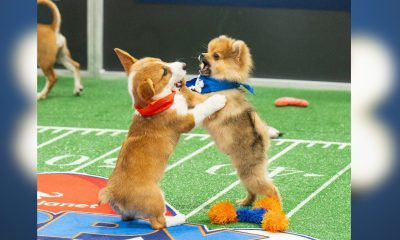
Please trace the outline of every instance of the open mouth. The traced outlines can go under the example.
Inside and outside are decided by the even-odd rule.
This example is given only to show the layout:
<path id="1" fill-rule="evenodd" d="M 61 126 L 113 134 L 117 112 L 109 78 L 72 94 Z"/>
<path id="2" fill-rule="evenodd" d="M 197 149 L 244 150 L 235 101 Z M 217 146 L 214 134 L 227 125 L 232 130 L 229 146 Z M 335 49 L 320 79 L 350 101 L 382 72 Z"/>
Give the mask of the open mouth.
<path id="1" fill-rule="evenodd" d="M 201 62 L 200 67 L 201 65 L 201 68 L 199 72 L 201 73 L 199 74 L 206 75 L 210 75 L 211 73 L 210 64 L 206 59 L 202 59 Z"/>
<path id="2" fill-rule="evenodd" d="M 178 81 L 180 82 L 177 82 L 174 84 L 175 88 L 180 89 L 182 87 L 183 83 L 183 81 Z"/>

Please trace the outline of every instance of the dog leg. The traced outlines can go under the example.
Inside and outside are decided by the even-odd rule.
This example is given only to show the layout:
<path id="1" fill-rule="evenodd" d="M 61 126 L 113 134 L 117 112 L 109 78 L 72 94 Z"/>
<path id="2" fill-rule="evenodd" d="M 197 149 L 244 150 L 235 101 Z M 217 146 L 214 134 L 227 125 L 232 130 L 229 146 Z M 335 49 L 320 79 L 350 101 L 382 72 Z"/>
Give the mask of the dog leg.
<path id="1" fill-rule="evenodd" d="M 206 96 L 195 92 L 186 87 L 186 83 L 187 82 L 183 81 L 182 86 L 180 90 L 181 93 L 185 98 L 188 104 L 189 108 L 193 108 L 197 105 L 205 101 L 208 97 Z"/>
<path id="2" fill-rule="evenodd" d="M 186 220 L 186 216 L 180 213 L 178 210 L 174 209 L 174 210 L 176 214 L 175 216 L 165 216 L 166 224 L 167 227 L 175 226 L 183 224 Z M 161 191 L 164 202 L 165 202 L 165 196 L 164 192 Z M 165 209 L 164 216 L 167 211 L 167 209 Z"/>
<path id="3" fill-rule="evenodd" d="M 152 228 L 156 230 L 158 230 L 166 227 L 167 225 L 166 220 L 164 214 L 166 210 L 165 205 L 164 197 L 163 197 L 161 189 L 157 186 L 153 185 L 154 186 L 149 186 L 147 189 L 146 199 L 147 199 L 146 203 L 143 205 L 144 209 L 144 214 L 149 217 L 150 223 Z"/>
<path id="4" fill-rule="evenodd" d="M 81 82 L 80 73 L 80 64 L 72 59 L 69 51 L 67 47 L 66 42 L 62 47 L 58 57 L 57 62 L 61 63 L 63 65 L 68 69 L 73 72 L 74 76 L 74 88 L 73 93 L 78 97 L 83 89 L 83 87 Z"/>
<path id="5" fill-rule="evenodd" d="M 204 102 L 197 105 L 191 110 L 189 112 L 193 114 L 195 123 L 195 126 L 197 126 L 203 122 L 203 120 L 224 107 L 226 103 L 226 96 L 217 94 L 210 97 L 204 101 Z"/>
<path id="6" fill-rule="evenodd" d="M 156 230 L 159 230 L 165 228 L 167 226 L 165 217 L 163 216 L 165 215 L 158 215 L 160 216 L 150 217 L 149 221 L 150 220 L 151 227 Z"/>
<path id="7" fill-rule="evenodd" d="M 277 188 L 271 179 L 270 179 L 265 171 L 265 164 L 259 164 L 259 165 L 248 167 L 241 166 L 238 170 L 238 174 L 241 181 L 249 193 L 247 197 L 243 200 L 239 200 L 238 204 L 248 205 L 252 204 L 256 197 L 256 195 L 262 195 L 275 198 L 281 201 L 281 197 Z"/>
<path id="8" fill-rule="evenodd" d="M 180 225 L 184 223 L 185 223 L 186 219 L 186 216 L 182 214 L 178 214 L 175 216 L 165 216 L 166 222 L 166 226 L 168 227 Z"/>
<path id="9" fill-rule="evenodd" d="M 243 206 L 247 206 L 252 205 L 256 198 L 256 194 L 253 193 L 249 191 L 246 192 L 248 192 L 246 198 L 242 199 L 236 201 L 238 205 Z"/>
<path id="10" fill-rule="evenodd" d="M 204 102 L 197 105 L 192 109 L 189 110 L 188 114 L 182 116 L 179 122 L 180 122 L 179 126 L 176 126 L 175 122 L 173 122 L 174 128 L 178 131 L 182 133 L 188 132 L 203 122 L 203 120 L 211 115 L 225 106 L 226 101 L 226 97 L 220 94 L 216 94 L 208 98 Z"/>
<path id="11" fill-rule="evenodd" d="M 48 68 L 44 69 L 42 68 L 44 74 L 46 78 L 46 82 L 45 86 L 40 93 L 37 94 L 37 100 L 45 99 L 46 98 L 53 87 L 57 79 L 54 71 L 52 68 Z"/>

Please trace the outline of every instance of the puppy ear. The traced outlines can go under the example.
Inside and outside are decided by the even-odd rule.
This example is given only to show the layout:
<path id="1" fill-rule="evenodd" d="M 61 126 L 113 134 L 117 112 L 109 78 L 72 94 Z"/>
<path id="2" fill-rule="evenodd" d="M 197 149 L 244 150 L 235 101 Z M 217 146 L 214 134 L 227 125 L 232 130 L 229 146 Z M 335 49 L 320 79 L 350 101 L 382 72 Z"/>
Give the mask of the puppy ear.
<path id="1" fill-rule="evenodd" d="M 240 58 L 244 51 L 245 51 L 246 45 L 243 41 L 240 40 L 236 40 L 233 44 L 232 46 L 233 52 L 236 58 Z"/>
<path id="2" fill-rule="evenodd" d="M 136 59 L 128 53 L 118 48 L 115 48 L 114 50 L 120 61 L 127 75 L 129 75 L 129 71 L 131 66 L 138 60 Z"/>
<path id="3" fill-rule="evenodd" d="M 138 94 L 143 100 L 148 101 L 154 96 L 155 92 L 153 81 L 149 78 L 146 79 L 146 80 L 141 83 L 140 84 L 138 87 Z"/>

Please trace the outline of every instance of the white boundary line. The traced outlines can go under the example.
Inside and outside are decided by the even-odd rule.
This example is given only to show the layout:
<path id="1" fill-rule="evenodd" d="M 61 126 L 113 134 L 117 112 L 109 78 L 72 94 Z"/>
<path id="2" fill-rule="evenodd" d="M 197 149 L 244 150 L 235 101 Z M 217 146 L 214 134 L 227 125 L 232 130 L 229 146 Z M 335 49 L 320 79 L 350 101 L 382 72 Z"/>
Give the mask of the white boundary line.
<path id="1" fill-rule="evenodd" d="M 39 149 L 47 145 L 55 142 L 71 134 L 76 132 L 76 130 L 73 130 L 73 129 L 69 131 L 56 137 L 52 138 L 49 140 L 37 146 L 37 149 Z"/>
<path id="2" fill-rule="evenodd" d="M 312 193 L 305 199 L 301 202 L 287 214 L 287 217 L 290 218 L 315 197 L 322 191 L 326 188 L 337 179 L 351 168 L 351 164 L 349 164 L 341 170 L 331 178 L 323 184 L 316 190 Z"/>
<path id="3" fill-rule="evenodd" d="M 273 157 L 268 160 L 268 162 L 269 164 L 273 162 L 291 150 L 299 144 L 299 142 L 295 142 L 285 148 L 277 154 L 273 156 Z"/>
<path id="4" fill-rule="evenodd" d="M 115 148 L 112 150 L 92 160 L 84 164 L 83 164 L 76 168 L 68 172 L 76 172 L 96 162 L 116 152 L 120 150 L 121 146 L 120 146 L 116 148 Z"/>
<path id="5" fill-rule="evenodd" d="M 240 180 L 237 180 L 231 184 L 227 187 L 212 197 L 207 200 L 207 201 L 203 203 L 186 215 L 187 219 L 196 214 L 208 205 L 219 198 L 224 195 L 228 192 L 235 187 L 240 184 Z M 284 149 L 269 160 L 269 163 L 271 163 L 279 158 L 291 150 L 299 144 L 297 143 L 293 143 Z M 277 168 L 272 172 L 270 174 L 271 179 L 272 178 L 284 170 L 281 168 Z"/>
<path id="6" fill-rule="evenodd" d="M 166 169 L 166 172 L 178 166 L 186 161 L 203 152 L 207 149 L 214 145 L 214 142 L 210 142 L 201 148 L 182 158 L 173 164 L 169 165 Z"/>
<path id="7" fill-rule="evenodd" d="M 93 132 L 101 132 L 110 133 L 111 135 L 117 133 L 126 133 L 129 131 L 120 129 L 95 128 L 87 128 L 69 127 L 47 126 L 38 126 L 38 133 L 42 133 L 48 130 L 54 130 L 58 129 L 67 130 L 73 130 L 76 132 L 88 133 Z M 313 147 L 315 144 L 334 145 L 339 145 L 341 150 L 342 149 L 347 146 L 351 146 L 351 143 L 347 142 L 322 141 L 318 140 L 314 140 L 292 139 L 284 139 L 281 138 L 277 139 L 272 139 L 273 142 L 277 142 L 278 144 L 276 145 L 284 144 L 282 143 L 289 142 L 296 143 L 313 144 Z M 188 133 L 183 134 L 183 136 L 190 137 L 190 138 L 197 137 L 198 137 L 203 140 L 207 139 L 210 135 L 208 134 Z"/>

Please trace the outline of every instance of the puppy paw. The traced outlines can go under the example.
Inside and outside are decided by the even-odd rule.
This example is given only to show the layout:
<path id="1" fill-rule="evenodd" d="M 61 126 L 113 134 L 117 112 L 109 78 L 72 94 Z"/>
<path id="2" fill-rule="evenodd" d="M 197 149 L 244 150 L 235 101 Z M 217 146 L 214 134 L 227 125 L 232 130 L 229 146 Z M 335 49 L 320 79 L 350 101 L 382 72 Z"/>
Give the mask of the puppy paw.
<path id="1" fill-rule="evenodd" d="M 73 92 L 75 96 L 80 96 L 81 92 L 81 88 L 79 87 L 77 88 L 75 88 Z"/>
<path id="2" fill-rule="evenodd" d="M 221 109 L 225 106 L 227 100 L 225 96 L 223 95 L 217 94 L 212 96 L 206 100 L 208 105 L 210 105 L 210 109 L 214 110 L 212 111 L 217 111 Z"/>
<path id="3" fill-rule="evenodd" d="M 268 134 L 270 138 L 277 138 L 281 136 L 283 134 L 280 131 L 270 126 L 268 126 Z"/>
<path id="4" fill-rule="evenodd" d="M 177 218 L 177 222 L 180 224 L 181 224 L 185 223 L 187 218 L 186 217 L 185 215 L 181 214 L 177 214 L 175 217 Z"/>
<path id="5" fill-rule="evenodd" d="M 46 98 L 47 96 L 45 94 L 41 93 L 37 93 L 37 100 L 41 100 Z"/>
<path id="6" fill-rule="evenodd" d="M 186 219 L 186 216 L 182 214 L 178 214 L 174 216 L 165 216 L 166 220 L 166 223 L 167 227 L 175 226 L 180 225 L 184 223 L 185 223 Z"/>
<path id="7" fill-rule="evenodd" d="M 240 199 L 235 202 L 240 206 L 244 206 L 242 207 L 246 206 L 249 206 L 253 204 L 253 201 L 248 199 L 249 198 L 244 198 L 246 199 Z"/>

